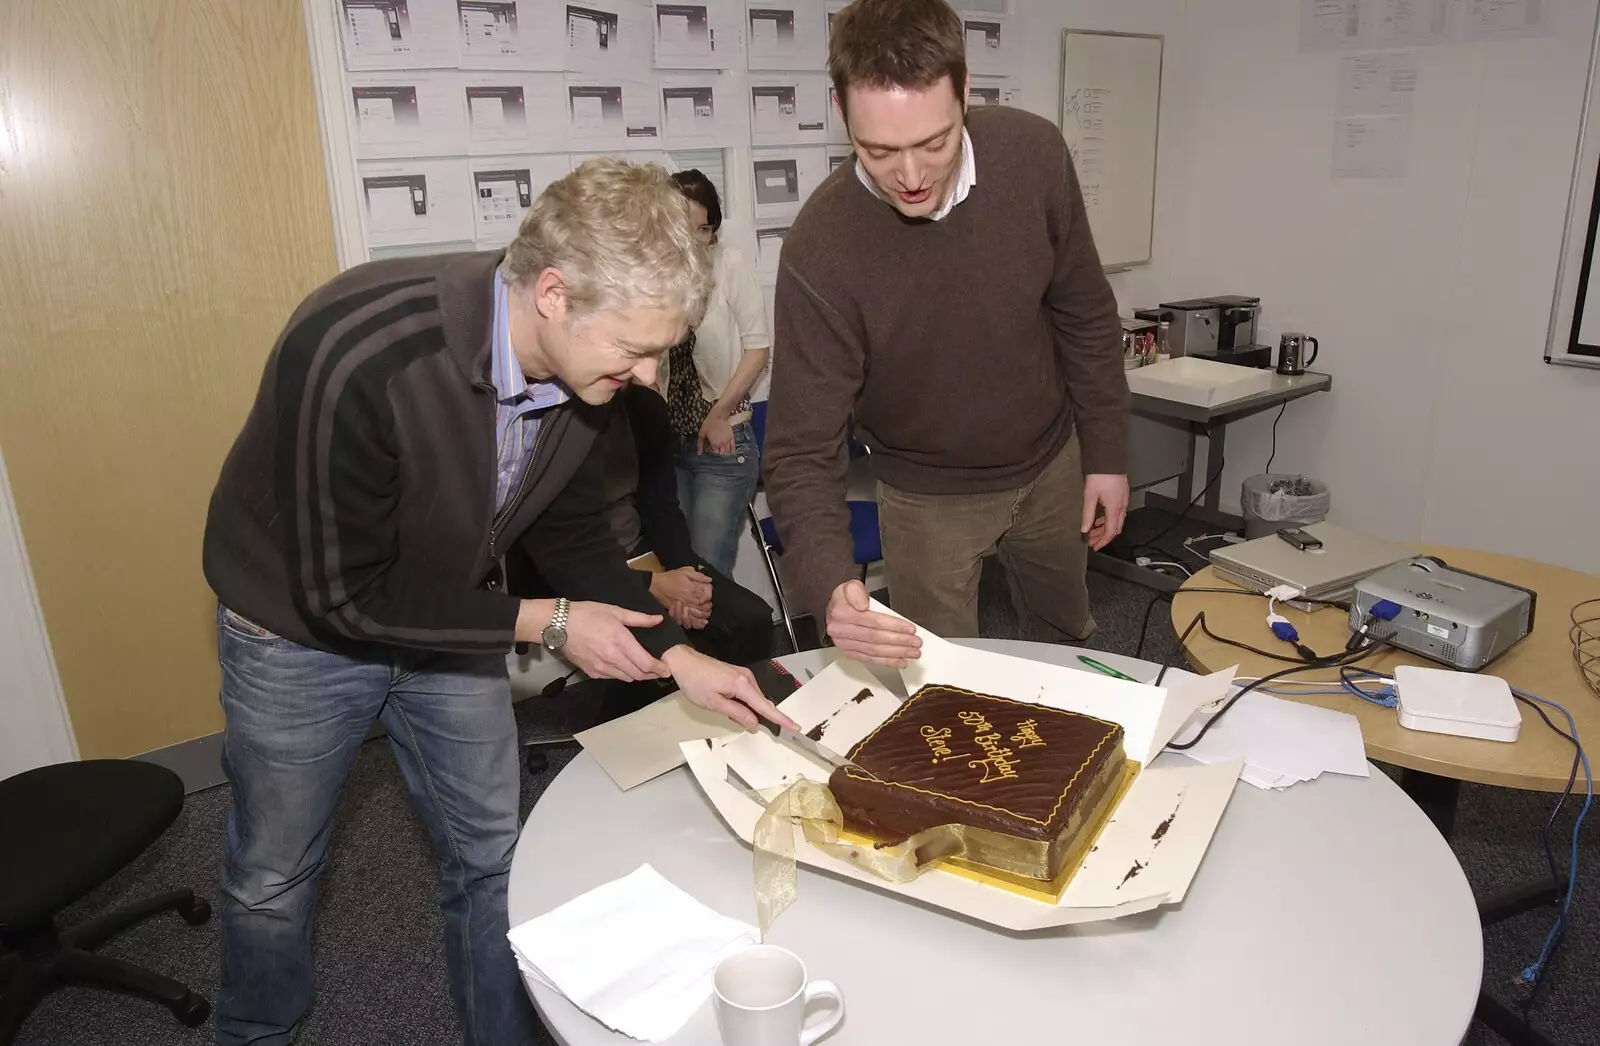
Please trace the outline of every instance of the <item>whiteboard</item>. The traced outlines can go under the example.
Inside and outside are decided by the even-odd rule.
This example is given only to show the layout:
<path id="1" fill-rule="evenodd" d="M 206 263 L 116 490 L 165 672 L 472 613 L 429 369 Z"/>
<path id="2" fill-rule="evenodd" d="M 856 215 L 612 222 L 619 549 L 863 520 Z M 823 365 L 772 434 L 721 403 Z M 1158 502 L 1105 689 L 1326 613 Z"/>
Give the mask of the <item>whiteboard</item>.
<path id="1" fill-rule="evenodd" d="M 1063 34 L 1059 124 L 1075 164 L 1090 224 L 1103 265 L 1110 270 L 1150 262 L 1152 251 L 1159 110 L 1164 40 L 1162 36 L 1067 29 Z"/>
<path id="2" fill-rule="evenodd" d="M 1596 96 L 1596 75 L 1600 62 L 1600 16 L 1592 27 L 1589 65 L 1569 192 L 1565 226 L 1543 359 L 1549 363 L 1600 368 L 1600 262 L 1597 258 L 1597 242 L 1600 238 L 1600 103 Z"/>

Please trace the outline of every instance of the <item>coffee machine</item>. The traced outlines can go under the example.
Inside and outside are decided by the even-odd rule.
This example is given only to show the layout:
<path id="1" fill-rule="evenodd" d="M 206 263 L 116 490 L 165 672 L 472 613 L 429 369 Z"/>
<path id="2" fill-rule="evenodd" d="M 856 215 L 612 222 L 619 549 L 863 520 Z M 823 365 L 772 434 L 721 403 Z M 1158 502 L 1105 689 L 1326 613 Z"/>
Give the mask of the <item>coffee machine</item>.
<path id="1" fill-rule="evenodd" d="M 1169 324 L 1169 350 L 1173 356 L 1191 356 L 1251 367 L 1272 366 L 1270 346 L 1257 344 L 1261 299 L 1251 296 L 1223 295 L 1162 303 L 1155 309 L 1136 310 L 1135 316 L 1143 319 L 1166 320 Z"/>

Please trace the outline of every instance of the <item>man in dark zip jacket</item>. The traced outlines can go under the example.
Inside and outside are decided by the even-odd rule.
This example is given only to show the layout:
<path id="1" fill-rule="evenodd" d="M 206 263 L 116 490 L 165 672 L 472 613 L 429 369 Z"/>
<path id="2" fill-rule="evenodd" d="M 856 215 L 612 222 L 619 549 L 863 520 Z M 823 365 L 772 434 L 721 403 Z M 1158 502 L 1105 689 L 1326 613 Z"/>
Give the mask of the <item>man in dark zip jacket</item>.
<path id="1" fill-rule="evenodd" d="M 446 958 L 465 1045 L 505 1046 L 532 1041 L 536 1021 L 507 941 L 506 880 L 518 830 L 519 763 L 505 656 L 516 642 L 540 643 L 592 676 L 633 680 L 672 676 L 689 699 L 753 728 L 758 714 L 787 724 L 745 671 L 697 653 L 649 595 L 646 577 L 625 567 L 605 517 L 604 456 L 589 453 L 615 393 L 630 381 L 654 382 L 658 357 L 699 320 L 710 288 L 710 263 L 664 170 L 605 160 L 589 162 L 541 194 L 506 252 L 396 259 L 355 267 L 313 293 L 291 318 L 268 360 L 255 404 L 224 465 L 210 505 L 202 561 L 217 597 L 225 769 L 234 793 L 221 891 L 222 969 L 216 1021 L 218 1043 L 287 1044 L 313 998 L 310 925 L 334 809 L 357 749 L 375 720 L 383 725 L 440 858 Z M 562 598 L 523 600 L 505 592 L 503 557 L 518 545 Z"/>

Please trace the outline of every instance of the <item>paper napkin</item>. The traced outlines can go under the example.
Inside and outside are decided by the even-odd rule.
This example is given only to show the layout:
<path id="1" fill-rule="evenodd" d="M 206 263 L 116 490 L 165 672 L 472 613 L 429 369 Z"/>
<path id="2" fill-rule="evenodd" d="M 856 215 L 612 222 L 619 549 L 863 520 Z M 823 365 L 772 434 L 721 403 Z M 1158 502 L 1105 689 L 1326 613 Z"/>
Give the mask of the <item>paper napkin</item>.
<path id="1" fill-rule="evenodd" d="M 609 1027 L 635 1039 L 658 1043 L 676 1034 L 711 995 L 713 968 L 726 955 L 759 942 L 757 929 L 709 909 L 645 864 L 629 875 L 596 888 L 547 913 L 511 929 L 508 936 L 521 968 Z"/>

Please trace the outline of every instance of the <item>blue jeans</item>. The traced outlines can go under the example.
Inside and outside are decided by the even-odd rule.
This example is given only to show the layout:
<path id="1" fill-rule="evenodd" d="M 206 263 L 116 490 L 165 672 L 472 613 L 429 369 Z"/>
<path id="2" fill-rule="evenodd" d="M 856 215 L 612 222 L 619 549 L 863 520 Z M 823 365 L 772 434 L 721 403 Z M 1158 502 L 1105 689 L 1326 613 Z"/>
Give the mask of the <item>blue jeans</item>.
<path id="1" fill-rule="evenodd" d="M 408 789 L 440 856 L 446 957 L 464 1042 L 470 1046 L 505 1046 L 534 1041 L 536 1021 L 508 942 L 507 881 L 517 835 L 520 766 L 505 659 L 394 649 L 369 661 L 315 650 L 272 634 L 226 609 L 219 609 L 218 646 L 222 670 L 221 701 L 226 718 L 223 766 L 233 790 L 221 887 L 222 962 L 215 1023 L 218 1044 L 285 1044 L 313 1001 L 311 930 L 318 876 L 325 864 L 333 812 L 357 752 L 375 719 L 385 727 Z"/>
<path id="2" fill-rule="evenodd" d="M 735 441 L 734 453 L 729 455 L 697 451 L 692 444 L 680 447 L 676 457 L 679 502 L 688 523 L 692 547 L 713 568 L 725 574 L 731 574 L 736 555 L 739 534 L 746 518 L 746 510 L 754 496 L 759 476 L 759 458 L 752 428 L 747 421 L 733 426 Z"/>

